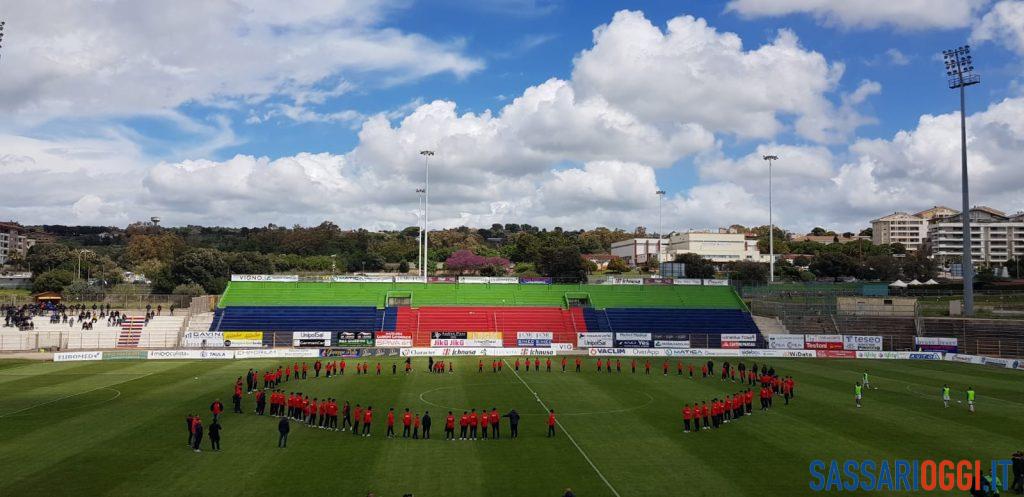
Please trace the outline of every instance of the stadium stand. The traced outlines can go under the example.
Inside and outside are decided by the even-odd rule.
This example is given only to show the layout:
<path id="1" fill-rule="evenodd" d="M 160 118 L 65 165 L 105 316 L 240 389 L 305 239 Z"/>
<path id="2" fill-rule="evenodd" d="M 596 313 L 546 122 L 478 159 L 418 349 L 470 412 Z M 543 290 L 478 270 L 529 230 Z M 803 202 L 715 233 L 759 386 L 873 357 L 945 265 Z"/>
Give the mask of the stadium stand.
<path id="1" fill-rule="evenodd" d="M 389 331 L 412 337 L 414 346 L 429 346 L 432 331 L 501 331 L 503 346 L 517 346 L 517 332 L 552 332 L 554 343 L 575 343 L 577 333 L 589 330 L 676 333 L 700 333 L 710 336 L 703 341 L 717 343 L 720 333 L 759 333 L 745 306 L 731 287 L 668 285 L 514 285 L 488 284 L 358 283 L 289 283 L 231 282 L 221 299 L 208 329 L 215 331 L 264 331 L 264 343 L 287 343 L 293 331 Z"/>
<path id="2" fill-rule="evenodd" d="M 1018 320 L 987 319 L 939 318 L 923 318 L 922 323 L 922 332 L 923 336 L 946 337 L 954 337 L 958 339 L 960 352 L 965 354 L 984 355 L 998 357 L 1024 357 L 1024 321 Z"/>
<path id="3" fill-rule="evenodd" d="M 468 284 L 380 283 L 325 283 L 307 282 L 289 283 L 231 282 L 217 305 L 222 308 L 232 306 L 363 306 L 386 307 L 388 297 L 409 297 L 412 307 L 439 306 L 503 306 L 566 307 L 570 298 L 584 300 L 588 307 L 601 308 L 614 307 L 643 308 L 746 309 L 743 303 L 731 287 L 690 286 L 682 285 L 524 285 Z"/>

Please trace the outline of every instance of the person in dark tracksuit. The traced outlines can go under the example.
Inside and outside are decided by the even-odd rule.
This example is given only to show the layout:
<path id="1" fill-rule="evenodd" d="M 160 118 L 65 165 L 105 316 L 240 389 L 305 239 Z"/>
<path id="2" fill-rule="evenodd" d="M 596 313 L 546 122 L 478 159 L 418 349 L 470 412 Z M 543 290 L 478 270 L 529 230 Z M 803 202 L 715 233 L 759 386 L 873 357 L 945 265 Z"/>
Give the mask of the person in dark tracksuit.
<path id="1" fill-rule="evenodd" d="M 1024 494 L 1024 451 L 1019 451 L 1012 455 L 1012 472 L 1013 478 L 1011 488 L 1012 491 L 1019 495 Z"/>
<path id="2" fill-rule="evenodd" d="M 514 439 L 518 438 L 518 427 L 520 416 L 517 411 L 514 409 L 508 413 L 502 416 L 509 419 L 510 431 L 510 438 Z"/>
<path id="3" fill-rule="evenodd" d="M 201 452 L 200 446 L 203 436 L 203 426 L 200 420 L 197 420 L 193 428 L 193 448 L 194 452 Z"/>
<path id="4" fill-rule="evenodd" d="M 215 451 L 220 451 L 220 433 L 222 428 L 218 421 L 214 421 L 209 427 L 208 431 L 211 444 L 211 449 Z"/>
<path id="5" fill-rule="evenodd" d="M 279 448 L 286 448 L 287 443 L 288 435 L 290 431 L 290 426 L 289 421 L 287 417 L 281 417 L 278 425 L 279 435 Z"/>
<path id="6" fill-rule="evenodd" d="M 428 411 L 425 411 L 424 416 L 423 414 L 422 421 L 423 439 L 430 439 L 430 430 L 432 421 Z"/>

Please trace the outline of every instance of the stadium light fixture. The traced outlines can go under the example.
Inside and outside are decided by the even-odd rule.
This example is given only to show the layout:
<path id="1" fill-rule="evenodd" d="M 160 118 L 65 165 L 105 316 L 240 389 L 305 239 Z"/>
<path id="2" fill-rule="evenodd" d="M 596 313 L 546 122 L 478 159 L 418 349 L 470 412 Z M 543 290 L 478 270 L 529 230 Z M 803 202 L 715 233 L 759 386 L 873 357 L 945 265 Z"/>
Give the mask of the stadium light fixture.
<path id="1" fill-rule="evenodd" d="M 663 200 L 666 192 L 660 189 L 655 192 L 659 199 L 659 227 L 658 231 L 659 235 L 658 251 L 658 255 L 657 259 L 660 264 L 662 262 L 661 257 L 662 252 L 663 248 L 663 219 L 662 214 L 663 208 Z M 660 270 L 659 273 L 660 276 Z"/>
<path id="2" fill-rule="evenodd" d="M 769 283 L 774 283 L 775 278 L 774 271 L 775 262 L 774 251 L 774 229 L 772 207 L 772 169 L 773 161 L 777 161 L 779 157 L 775 155 L 764 155 L 763 160 L 767 161 L 769 166 L 769 186 L 768 190 L 769 196 L 769 217 L 770 225 L 769 234 L 770 256 L 770 268 Z"/>
<path id="3" fill-rule="evenodd" d="M 423 150 L 419 152 L 424 158 L 425 173 L 424 200 L 424 212 L 423 249 L 423 265 L 422 269 L 423 281 L 427 282 L 427 265 L 429 249 L 428 241 L 429 213 L 429 158 L 435 155 L 434 151 L 428 150 Z"/>
<path id="4" fill-rule="evenodd" d="M 943 50 L 944 64 L 949 88 L 959 90 L 960 102 L 961 169 L 962 177 L 962 253 L 961 260 L 963 284 L 964 315 L 969 316 L 973 315 L 973 284 L 974 274 L 972 256 L 972 234 L 970 224 L 970 211 L 965 114 L 965 88 L 972 85 L 979 84 L 981 80 L 980 75 L 974 74 L 973 58 L 971 54 L 969 44 L 949 50 Z"/>
<path id="5" fill-rule="evenodd" d="M 81 281 L 81 262 L 83 254 L 92 254 L 94 251 L 87 249 L 79 249 L 77 255 L 78 255 L 77 274 L 77 279 Z"/>

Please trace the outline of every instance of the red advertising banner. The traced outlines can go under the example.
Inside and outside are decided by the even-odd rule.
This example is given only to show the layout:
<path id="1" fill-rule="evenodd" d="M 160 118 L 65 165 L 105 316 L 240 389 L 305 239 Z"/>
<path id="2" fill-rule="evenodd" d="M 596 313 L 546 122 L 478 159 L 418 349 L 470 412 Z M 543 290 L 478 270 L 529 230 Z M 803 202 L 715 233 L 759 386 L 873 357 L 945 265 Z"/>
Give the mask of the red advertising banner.
<path id="1" fill-rule="evenodd" d="M 842 335 L 805 335 L 805 343 L 804 348 L 811 350 L 843 350 L 844 347 Z"/>
<path id="2" fill-rule="evenodd" d="M 842 350 L 819 350 L 815 352 L 818 358 L 856 358 L 856 351 Z"/>

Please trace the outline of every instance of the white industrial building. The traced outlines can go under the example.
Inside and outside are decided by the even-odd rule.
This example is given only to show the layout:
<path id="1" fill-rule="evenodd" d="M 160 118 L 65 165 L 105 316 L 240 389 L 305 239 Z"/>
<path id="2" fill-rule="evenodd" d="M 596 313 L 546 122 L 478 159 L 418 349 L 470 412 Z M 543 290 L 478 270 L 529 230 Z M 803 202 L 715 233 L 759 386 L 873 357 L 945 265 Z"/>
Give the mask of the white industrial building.
<path id="1" fill-rule="evenodd" d="M 714 262 L 735 262 L 742 261 L 769 262 L 769 256 L 759 253 L 756 236 L 727 229 L 720 229 L 716 231 L 692 231 L 671 234 L 667 239 L 647 238 L 640 238 L 611 243 L 612 255 L 623 259 L 630 265 L 642 265 L 651 257 L 661 255 L 660 261 L 672 261 L 679 254 L 693 253 Z"/>
<path id="2" fill-rule="evenodd" d="M 647 263 L 649 256 L 658 259 L 658 255 L 666 252 L 667 239 L 655 238 L 635 238 L 611 243 L 611 255 L 622 259 L 631 266 L 642 265 Z"/>

